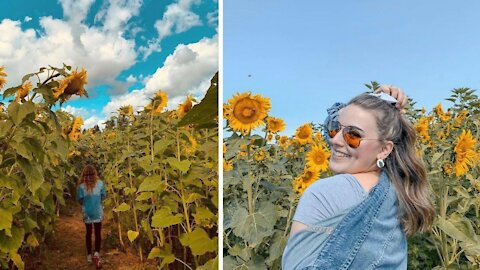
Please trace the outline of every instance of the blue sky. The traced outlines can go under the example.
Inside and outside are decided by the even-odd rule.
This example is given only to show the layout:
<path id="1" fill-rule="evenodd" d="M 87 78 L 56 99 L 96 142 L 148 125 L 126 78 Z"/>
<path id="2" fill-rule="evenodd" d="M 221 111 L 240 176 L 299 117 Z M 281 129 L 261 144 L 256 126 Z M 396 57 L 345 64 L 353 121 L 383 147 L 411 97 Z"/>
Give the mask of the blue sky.
<path id="1" fill-rule="evenodd" d="M 445 98 L 449 97 L 453 88 L 466 87 L 476 89 L 480 88 L 480 51 L 478 45 L 480 41 L 480 2 L 472 0 L 458 1 L 411 0 L 393 1 L 352 0 L 340 1 L 233 0 L 224 2 L 224 87 L 223 97 L 225 101 L 237 92 L 251 91 L 270 98 L 272 104 L 271 115 L 285 119 L 288 127 L 284 134 L 293 134 L 296 128 L 306 122 L 322 123 L 326 115 L 326 109 L 337 101 L 346 101 L 365 90 L 364 84 L 374 80 L 384 84 L 391 84 L 401 87 L 417 102 L 417 106 L 424 106 L 428 111 L 441 101 L 446 108 L 449 103 Z"/>
<path id="2" fill-rule="evenodd" d="M 189 93 L 199 101 L 208 88 L 211 78 L 218 69 L 218 0 L 175 0 L 167 1 L 145 0 L 86 0 L 82 1 L 68 0 L 50 1 L 18 0 L 17 1 L 0 1 L 0 66 L 4 66 L 8 75 L 6 88 L 20 84 L 22 75 L 37 71 L 39 67 L 51 65 L 61 67 L 63 62 L 75 68 L 86 68 L 88 73 L 87 89 L 90 98 L 75 98 L 63 105 L 63 109 L 84 118 L 86 127 L 100 124 L 121 106 L 129 104 L 139 111 L 159 89 L 164 90 L 169 95 L 169 109 L 175 108 Z"/>

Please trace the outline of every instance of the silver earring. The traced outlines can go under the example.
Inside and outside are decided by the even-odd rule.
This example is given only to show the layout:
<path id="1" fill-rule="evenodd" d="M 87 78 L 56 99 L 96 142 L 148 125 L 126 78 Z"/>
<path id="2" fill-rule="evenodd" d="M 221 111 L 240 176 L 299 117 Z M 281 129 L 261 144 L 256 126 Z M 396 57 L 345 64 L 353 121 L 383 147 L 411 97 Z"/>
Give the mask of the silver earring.
<path id="1" fill-rule="evenodd" d="M 376 163 L 377 167 L 379 168 L 383 168 L 385 166 L 385 162 L 381 159 L 378 159 Z"/>

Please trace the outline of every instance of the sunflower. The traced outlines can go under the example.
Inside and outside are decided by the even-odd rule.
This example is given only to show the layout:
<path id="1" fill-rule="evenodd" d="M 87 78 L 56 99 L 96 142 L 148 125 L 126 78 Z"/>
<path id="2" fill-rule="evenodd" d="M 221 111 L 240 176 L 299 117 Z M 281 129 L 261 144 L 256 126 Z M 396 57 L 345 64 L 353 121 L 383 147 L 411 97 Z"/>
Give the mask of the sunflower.
<path id="1" fill-rule="evenodd" d="M 284 147 L 282 148 L 287 148 L 288 146 L 289 140 L 287 136 L 280 136 L 280 139 L 279 137 L 278 142 L 279 146 Z"/>
<path id="2" fill-rule="evenodd" d="M 23 84 L 18 88 L 15 98 L 16 103 L 17 102 L 20 102 L 20 100 L 26 97 L 31 89 L 32 89 L 32 85 L 31 82 L 27 82 Z"/>
<path id="3" fill-rule="evenodd" d="M 233 168 L 233 162 L 231 161 L 226 161 L 224 158 L 223 160 L 223 169 L 224 173 L 226 171 L 231 171 Z"/>
<path id="4" fill-rule="evenodd" d="M 285 121 L 279 118 L 269 117 L 267 119 L 267 131 L 272 133 L 276 133 L 284 130 L 285 128 Z"/>
<path id="5" fill-rule="evenodd" d="M 458 113 L 454 119 L 454 127 L 456 127 L 456 128 L 460 127 L 462 123 L 469 115 L 469 111 L 465 110 L 462 110 L 462 111 Z"/>
<path id="6" fill-rule="evenodd" d="M 323 171 L 327 171 L 328 169 L 328 160 L 330 156 L 330 153 L 320 145 L 314 145 L 312 148 L 306 155 L 307 166 L 315 169 L 322 172 Z"/>
<path id="7" fill-rule="evenodd" d="M 304 190 L 319 178 L 320 173 L 319 171 L 312 168 L 306 168 L 303 173 L 303 174 L 299 176 L 294 180 L 293 185 L 294 190 L 298 193 L 301 194 L 305 191 Z"/>
<path id="8" fill-rule="evenodd" d="M 309 124 L 305 124 L 296 129 L 295 137 L 300 144 L 304 144 L 308 143 L 312 141 L 312 135 L 313 131 L 311 125 Z"/>
<path id="9" fill-rule="evenodd" d="M 187 155 L 191 155 L 194 154 L 197 149 L 198 143 L 194 137 L 189 135 L 188 138 L 189 145 L 187 146 L 186 146 L 184 150 Z"/>
<path id="10" fill-rule="evenodd" d="M 257 151 L 254 154 L 254 159 L 257 161 L 263 161 L 265 159 L 266 155 L 265 151 L 261 150 Z"/>
<path id="11" fill-rule="evenodd" d="M 464 129 L 458 139 L 454 150 L 456 155 L 455 160 L 456 160 L 455 164 L 456 176 L 460 176 L 465 174 L 469 169 L 469 167 L 473 166 L 475 158 L 477 155 L 474 149 L 475 144 L 476 140 L 472 135 L 470 129 L 467 133 Z"/>
<path id="12" fill-rule="evenodd" d="M 269 142 L 273 140 L 273 134 L 272 133 L 268 133 L 267 136 L 267 141 Z"/>
<path id="13" fill-rule="evenodd" d="M 448 161 L 442 164 L 442 169 L 445 174 L 450 176 L 451 175 L 453 174 L 454 170 L 454 164 L 452 162 Z"/>
<path id="14" fill-rule="evenodd" d="M 133 106 L 131 105 L 127 105 L 120 107 L 118 111 L 120 115 L 121 116 L 128 117 L 132 117 L 133 115 Z"/>
<path id="15" fill-rule="evenodd" d="M 418 134 L 422 139 L 422 142 L 425 143 L 430 140 L 430 137 L 428 131 L 429 119 L 424 117 L 423 117 L 419 119 L 415 125 L 415 128 Z"/>
<path id="16" fill-rule="evenodd" d="M 162 113 L 160 112 L 167 106 L 168 98 L 166 92 L 159 90 L 155 95 L 151 100 L 151 101 L 145 108 L 146 111 L 150 111 L 154 114 Z"/>
<path id="17" fill-rule="evenodd" d="M 69 134 L 68 135 L 70 139 L 74 141 L 78 141 L 79 138 L 81 133 L 81 127 L 84 123 L 83 119 L 80 117 L 78 117 L 74 119 L 74 120 L 72 128 Z"/>
<path id="18" fill-rule="evenodd" d="M 56 100 L 60 98 L 64 102 L 69 99 L 72 95 L 85 96 L 89 96 L 83 86 L 87 84 L 87 73 L 85 69 L 83 69 L 79 72 L 73 70 L 71 74 L 60 81 L 57 87 L 53 89 L 53 95 Z"/>
<path id="19" fill-rule="evenodd" d="M 250 92 L 235 95 L 227 101 L 230 103 L 226 107 L 227 111 L 223 113 L 225 117 L 228 121 L 230 126 L 234 131 L 238 131 L 244 134 L 248 133 L 253 129 L 257 127 L 262 124 L 269 111 L 271 107 L 270 100 L 260 95 L 253 96 Z"/>
<path id="20" fill-rule="evenodd" d="M 3 66 L 1 67 L 0 68 L 0 89 L 2 89 L 6 83 L 6 81 L 5 77 L 9 76 L 4 72 L 4 68 L 6 67 Z"/>
<path id="21" fill-rule="evenodd" d="M 179 118 L 183 117 L 186 113 L 190 111 L 192 107 L 192 104 L 193 98 L 189 95 L 185 101 L 181 104 L 179 106 L 176 111 Z"/>

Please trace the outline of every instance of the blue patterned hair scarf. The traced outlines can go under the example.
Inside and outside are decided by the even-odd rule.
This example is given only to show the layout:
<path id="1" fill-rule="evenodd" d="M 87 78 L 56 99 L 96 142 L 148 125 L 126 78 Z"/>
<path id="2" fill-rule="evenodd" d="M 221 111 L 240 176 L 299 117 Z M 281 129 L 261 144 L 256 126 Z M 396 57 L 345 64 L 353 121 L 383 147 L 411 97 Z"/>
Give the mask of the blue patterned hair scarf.
<path id="1" fill-rule="evenodd" d="M 338 111 L 346 106 L 346 105 L 347 104 L 338 102 L 328 109 L 327 110 L 328 115 L 325 120 L 324 122 L 323 131 L 323 135 L 328 144 L 329 142 L 330 144 L 330 139 L 327 131 L 332 124 L 336 122 L 338 122 Z"/>

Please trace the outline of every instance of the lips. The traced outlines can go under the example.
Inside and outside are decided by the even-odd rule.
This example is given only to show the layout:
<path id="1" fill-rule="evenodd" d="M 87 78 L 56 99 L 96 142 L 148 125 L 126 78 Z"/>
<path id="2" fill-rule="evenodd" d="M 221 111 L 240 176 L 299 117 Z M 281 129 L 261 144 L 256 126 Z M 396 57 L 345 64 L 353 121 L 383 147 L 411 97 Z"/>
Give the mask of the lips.
<path id="1" fill-rule="evenodd" d="M 351 156 L 343 152 L 336 150 L 332 150 L 332 155 L 333 157 L 342 158 L 347 157 L 351 157 Z"/>

